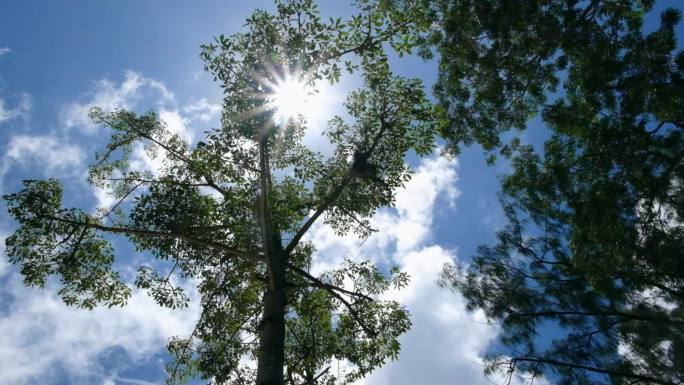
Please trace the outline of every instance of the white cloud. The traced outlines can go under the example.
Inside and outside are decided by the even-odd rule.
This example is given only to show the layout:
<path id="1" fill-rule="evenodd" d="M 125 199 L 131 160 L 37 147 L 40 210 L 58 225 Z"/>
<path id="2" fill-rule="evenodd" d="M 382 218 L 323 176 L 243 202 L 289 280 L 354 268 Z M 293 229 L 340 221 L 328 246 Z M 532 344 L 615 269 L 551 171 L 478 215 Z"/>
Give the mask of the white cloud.
<path id="1" fill-rule="evenodd" d="M 159 385 L 159 383 L 136 379 L 111 375 L 113 376 L 109 376 L 103 380 L 102 385 Z"/>
<path id="2" fill-rule="evenodd" d="M 78 145 L 67 142 L 60 137 L 48 135 L 15 135 L 10 138 L 4 155 L 0 160 L 0 192 L 4 176 L 13 167 L 31 167 L 36 170 L 42 170 L 44 175 L 54 176 L 57 172 L 68 175 L 75 175 L 82 172 L 84 157 L 83 151 Z"/>
<path id="3" fill-rule="evenodd" d="M 8 271 L 10 267 L 9 262 L 5 255 L 5 239 L 7 238 L 8 234 L 4 232 L 3 228 L 0 226 L 0 277 L 4 276 Z"/>
<path id="4" fill-rule="evenodd" d="M 183 139 L 191 143 L 195 138 L 195 130 L 189 125 L 194 121 L 206 122 L 216 116 L 221 110 L 221 106 L 209 103 L 206 98 L 199 99 L 182 108 L 177 108 L 173 93 L 161 81 L 146 77 L 134 71 L 126 71 L 123 80 L 119 83 L 106 79 L 96 81 L 92 90 L 86 94 L 83 101 L 69 104 L 62 109 L 61 117 L 64 127 L 68 129 L 75 129 L 87 134 L 97 133 L 98 127 L 92 123 L 88 115 L 91 108 L 96 106 L 105 111 L 111 111 L 115 109 L 126 109 L 133 110 L 154 107 L 160 120 L 171 133 L 179 135 Z M 131 157 L 131 168 L 140 171 L 148 170 L 157 175 L 161 172 L 166 155 L 163 149 L 159 149 L 153 156 L 145 150 L 145 143 L 138 142 L 134 145 Z M 114 201 L 107 192 L 97 188 L 92 188 L 99 208 L 111 205 Z"/>
<path id="5" fill-rule="evenodd" d="M 171 131 L 190 141 L 194 138 L 194 133 L 186 126 L 193 121 L 207 122 L 221 113 L 221 105 L 211 103 L 205 98 L 193 101 L 179 109 L 176 105 L 174 94 L 161 81 L 146 77 L 134 71 L 126 71 L 124 79 L 120 84 L 105 78 L 95 82 L 92 90 L 85 94 L 84 101 L 71 103 L 63 107 L 61 114 L 62 122 L 66 128 L 75 128 L 87 133 L 93 133 L 97 131 L 97 127 L 91 121 L 88 115 L 91 107 L 98 107 L 105 111 L 111 111 L 117 109 L 148 109 L 152 107 L 158 112 L 160 120 L 164 121 Z"/>
<path id="6" fill-rule="evenodd" d="M 108 79 L 99 80 L 94 83 L 94 90 L 89 93 L 86 101 L 82 103 L 77 102 L 67 105 L 62 112 L 63 125 L 67 128 L 75 128 L 87 133 L 93 133 L 97 131 L 97 126 L 92 123 L 88 115 L 91 108 L 95 106 L 99 107 L 106 111 L 111 111 L 118 108 L 127 109 L 133 108 L 144 99 L 153 99 L 161 105 L 174 101 L 174 96 L 161 81 L 144 77 L 134 71 L 127 71 L 121 84 L 117 84 Z M 145 98 L 145 93 L 152 91 L 152 97 Z"/>
<path id="7" fill-rule="evenodd" d="M 86 94 L 85 101 L 70 103 L 62 109 L 61 117 L 64 127 L 68 129 L 75 128 L 87 134 L 97 133 L 98 128 L 91 120 L 88 115 L 91 108 L 96 106 L 105 111 L 111 111 L 115 109 L 142 109 L 154 106 L 159 118 L 170 132 L 189 142 L 194 141 L 196 130 L 189 125 L 194 121 L 206 122 L 217 116 L 221 110 L 221 105 L 210 103 L 205 97 L 194 101 L 181 108 L 177 108 L 173 93 L 161 81 L 146 77 L 134 71 L 126 71 L 123 82 L 117 83 L 105 78 L 94 83 L 94 89 Z M 155 173 L 159 173 L 164 159 L 164 150 L 159 150 L 157 159 L 152 157 L 144 150 L 144 144 L 138 144 L 133 148 L 132 161 L 133 168 L 139 170 L 149 170 Z M 107 201 L 100 191 L 98 198 L 101 202 Z"/>
<path id="8" fill-rule="evenodd" d="M 199 299 L 196 292 L 191 292 L 193 306 L 183 310 L 172 310 L 159 307 L 148 295 L 136 290 L 125 308 L 97 308 L 92 311 L 68 307 L 52 294 L 54 290 L 41 290 L 25 287 L 19 280 L 17 275 L 10 275 L 3 290 L 4 295 L 11 299 L 0 315 L 0 369 L 5 383 L 15 384 L 52 383 L 60 375 L 54 371 L 59 367 L 76 377 L 103 377 L 105 382 L 140 384 L 146 383 L 135 379 L 121 378 L 105 373 L 96 359 L 115 347 L 122 348 L 132 360 L 145 360 L 161 350 L 169 337 L 175 335 L 186 335 L 190 333 L 197 319 Z"/>
<path id="9" fill-rule="evenodd" d="M 451 161 L 444 157 L 427 158 L 423 161 L 410 182 L 405 189 L 399 191 L 396 200 L 398 215 L 394 220 L 401 223 L 385 228 L 396 238 L 398 243 L 397 247 L 399 252 L 410 250 L 426 241 L 431 229 L 434 206 L 438 195 L 444 194 L 449 206 L 453 209 L 454 203 L 461 193 L 455 188 L 458 180 L 456 170 L 457 164 L 455 160 Z"/>
<path id="10" fill-rule="evenodd" d="M 102 378 L 104 383 L 147 385 L 151 383 L 131 378 L 120 377 L 115 373 L 105 373 L 97 358 L 116 347 L 122 348 L 133 361 L 143 361 L 161 350 L 169 337 L 176 335 L 187 336 L 193 329 L 199 313 L 199 295 L 191 284 L 183 285 L 191 299 L 189 309 L 173 310 L 160 307 L 144 292 L 135 289 L 125 308 L 97 308 L 91 311 L 66 306 L 55 294 L 54 286 L 50 285 L 44 290 L 24 286 L 17 271 L 9 267 L 4 249 L 5 233 L 0 233 L 0 280 L 4 285 L 1 291 L 3 305 L 0 310 L 0 372 L 4 383 L 17 385 L 41 383 L 47 384 L 56 382 L 63 375 L 56 371 L 62 369 L 74 377 L 92 378 L 97 377 Z M 111 368 L 115 371 L 122 368 Z"/>
<path id="11" fill-rule="evenodd" d="M 442 157 L 434 156 L 422 160 L 411 179 L 404 188 L 398 191 L 396 197 L 395 208 L 381 210 L 371 218 L 371 226 L 380 230 L 364 242 L 362 247 L 359 247 L 360 241 L 354 235 L 338 236 L 327 226 L 318 221 L 307 236 L 319 250 L 315 272 L 338 265 L 344 258 L 374 258 L 378 262 L 387 262 L 391 257 L 391 250 L 396 249 L 396 254 L 407 253 L 417 249 L 429 241 L 432 222 L 432 215 L 439 197 L 443 196 L 447 207 L 439 209 L 454 209 L 454 203 L 460 194 L 456 186 L 458 178 L 457 171 L 458 163 Z"/>
<path id="12" fill-rule="evenodd" d="M 149 385 L 153 383 L 104 372 L 123 368 L 103 368 L 99 359 L 113 348 L 122 348 L 132 361 L 145 361 L 163 349 L 168 338 L 175 335 L 185 336 L 192 332 L 199 313 L 199 295 L 191 284 L 183 285 L 191 299 L 190 309 L 174 310 L 159 307 L 148 295 L 136 289 L 125 308 L 98 308 L 91 311 L 65 306 L 55 294 L 54 286 L 43 290 L 25 287 L 21 282 L 18 272 L 10 267 L 2 246 L 0 252 L 0 281 L 4 284 L 2 288 L 3 306 L 0 310 L 0 369 L 4 383 L 19 385 L 39 383 L 47 384 L 61 381 L 64 371 L 75 380 L 101 378 L 103 384 L 120 384 Z M 5 233 L 0 233 L 0 240 L 4 246 Z"/>
<path id="13" fill-rule="evenodd" d="M 193 131 L 189 129 L 187 125 L 190 121 L 190 119 L 182 116 L 178 110 L 169 110 L 162 108 L 159 112 L 159 119 L 165 123 L 167 130 L 173 134 L 177 134 L 183 139 L 188 142 L 192 142 L 194 138 L 194 134 Z"/>
<path id="14" fill-rule="evenodd" d="M 48 173 L 64 170 L 71 167 L 80 165 L 84 159 L 84 155 L 81 149 L 78 145 L 67 143 L 58 137 L 47 135 L 40 136 L 18 135 L 10 138 L 8 148 L 4 158 L 18 163 L 39 162 L 45 169 Z"/>
<path id="15" fill-rule="evenodd" d="M 12 108 L 6 108 L 6 101 L 0 97 L 0 123 L 14 119 L 19 118 L 26 118 L 30 112 L 32 105 L 32 99 L 29 93 L 22 93 L 16 107 Z"/>
<path id="16" fill-rule="evenodd" d="M 162 173 L 165 161 L 167 160 L 167 154 L 164 149 L 158 148 L 151 152 L 146 149 L 144 144 L 140 142 L 134 145 L 131 155 L 131 169 L 139 171 L 150 171 L 153 175 L 158 176 Z M 193 119 L 185 116 L 179 110 L 162 108 L 158 112 L 161 121 L 165 124 L 165 128 L 172 134 L 176 134 L 182 139 L 191 144 L 195 138 L 195 131 L 189 125 Z"/>
<path id="17" fill-rule="evenodd" d="M 111 208 L 118 200 L 113 195 L 109 189 L 101 188 L 93 186 L 92 188 L 93 194 L 95 198 L 96 203 L 95 204 L 95 209 L 100 208 L 104 209 L 107 208 Z"/>
<path id="18" fill-rule="evenodd" d="M 337 266 L 344 258 L 369 259 L 381 264 L 396 264 L 411 277 L 410 284 L 404 289 L 388 293 L 387 297 L 405 304 L 410 312 L 413 326 L 401 339 L 402 349 L 398 361 L 387 364 L 361 382 L 370 385 L 427 383 L 432 384 L 491 384 L 491 379 L 487 379 L 482 372 L 482 357 L 489 344 L 497 337 L 498 329 L 494 326 L 487 324 L 483 314 L 466 312 L 464 299 L 459 295 L 439 287 L 436 282 L 445 263 L 453 263 L 456 257 L 453 253 L 433 244 L 430 235 L 433 229 L 433 216 L 436 211 L 455 210 L 455 202 L 460 193 L 456 186 L 458 179 L 457 169 L 458 164 L 443 157 L 436 156 L 423 159 L 412 178 L 403 189 L 397 192 L 396 209 L 381 210 L 371 220 L 372 226 L 380 230 L 361 245 L 359 240 L 352 236 L 341 237 L 334 234 L 330 227 L 317 223 L 309 237 L 319 248 L 313 271 L 318 272 Z"/>
<path id="19" fill-rule="evenodd" d="M 8 47 L 0 47 L 0 56 L 2 56 L 11 52 L 11 49 Z"/>
<path id="20" fill-rule="evenodd" d="M 193 289 L 190 309 L 179 311 L 160 308 L 144 293 L 136 290 L 127 307 L 120 309 L 97 309 L 91 312 L 65 306 L 55 295 L 52 286 L 43 291 L 24 287 L 16 270 L 9 266 L 6 256 L 0 251 L 0 288 L 3 298 L 0 310 L 0 372 L 4 381 L 11 384 L 50 383 L 55 381 L 61 370 L 88 378 L 96 377 L 101 383 L 148 384 L 143 381 L 120 376 L 116 373 L 103 373 L 97 362 L 98 357 L 116 347 L 122 348 L 133 360 L 149 358 L 163 350 L 168 336 L 189 334 L 198 315 L 199 298 Z M 82 103 L 72 103 L 64 108 L 61 115 L 65 127 L 92 134 L 96 129 L 87 116 L 90 107 L 97 105 L 106 110 L 117 108 L 135 108 L 146 103 L 155 105 L 168 130 L 189 141 L 194 140 L 194 132 L 187 126 L 192 120 L 204 120 L 204 115 L 215 113 L 214 107 L 204 100 L 190 105 L 189 110 L 173 108 L 173 95 L 161 82 L 144 77 L 134 72 L 127 72 L 121 83 L 104 80 L 98 81 Z M 15 168 L 37 171 L 46 176 L 70 176 L 83 177 L 85 170 L 85 156 L 80 146 L 62 137 L 48 134 L 28 135 L 10 136 L 0 160 L 0 187 L 7 172 Z M 16 108 L 6 110 L 4 101 L 0 98 L 0 121 L 17 118 L 30 110 L 30 96 L 26 94 Z M 155 170 L 159 169 L 160 159 L 150 159 L 141 146 L 136 148 L 132 158 Z M 102 205 L 112 204 L 112 200 L 104 191 L 93 189 L 97 201 Z M 0 242 L 8 234 L 0 227 Z"/>
<path id="21" fill-rule="evenodd" d="M 25 172 L 31 170 L 30 177 L 46 177 L 73 178 L 79 182 L 86 182 L 86 156 L 82 148 L 72 140 L 68 140 L 62 136 L 48 135 L 16 135 L 10 137 L 4 154 L 0 159 L 0 192 L 4 191 L 3 182 L 8 172 L 13 169 Z M 93 186 L 92 190 L 97 203 L 97 207 L 107 207 L 114 203 L 115 199 L 103 190 Z M 28 174 L 24 174 L 21 178 L 25 178 Z"/>
<path id="22" fill-rule="evenodd" d="M 455 203 L 461 192 L 456 188 L 458 163 L 442 157 L 435 156 L 423 159 L 412 178 L 403 189 L 397 192 L 396 208 L 378 212 L 371 220 L 372 226 L 380 230 L 362 244 L 353 236 L 337 237 L 330 227 L 317 223 L 308 238 L 319 247 L 312 271 L 317 273 L 335 267 L 344 259 L 369 259 L 381 264 L 395 264 L 410 276 L 410 284 L 404 289 L 387 293 L 386 298 L 395 300 L 406 305 L 411 315 L 412 327 L 400 340 L 402 347 L 398 360 L 387 364 L 358 383 L 368 385 L 459 384 L 478 385 L 507 384 L 507 376 L 500 374 L 487 378 L 483 373 L 483 357 L 489 345 L 498 335 L 498 328 L 487 323 L 483 313 L 466 311 L 463 296 L 437 286 L 442 266 L 455 261 L 455 254 L 432 243 L 430 235 L 434 229 L 433 216 L 438 211 L 455 210 Z M 510 384 L 524 384 L 521 378 L 513 377 Z M 538 378 L 534 383 L 547 384 L 545 380 Z"/>
<path id="23" fill-rule="evenodd" d="M 219 104 L 210 103 L 206 98 L 201 98 L 183 107 L 183 112 L 188 115 L 191 120 L 198 120 L 202 121 L 207 122 L 219 115 L 223 107 Z"/>
<path id="24" fill-rule="evenodd" d="M 154 150 L 147 149 L 144 143 L 138 142 L 133 146 L 130 164 L 132 170 L 143 171 L 150 171 L 154 176 L 158 176 L 162 173 L 165 161 L 167 160 L 167 154 L 164 149 L 155 147 Z M 182 116 L 178 110 L 169 110 L 162 108 L 159 112 L 159 119 L 165 124 L 165 128 L 171 133 L 177 135 L 182 139 L 190 143 L 194 140 L 194 131 L 187 126 L 191 120 Z"/>
<path id="25" fill-rule="evenodd" d="M 398 361 L 391 362 L 368 377 L 363 383 L 376 385 L 391 384 L 416 384 L 420 383 L 439 384 L 490 384 L 482 372 L 481 357 L 488 345 L 497 336 L 497 328 L 486 323 L 483 314 L 466 312 L 463 297 L 437 287 L 436 281 L 444 264 L 452 262 L 454 256 L 437 246 L 432 246 L 397 257 L 396 261 L 411 277 L 411 285 L 400 291 L 391 293 L 390 297 L 406 305 L 411 313 L 412 329 L 401 338 L 402 348 Z"/>

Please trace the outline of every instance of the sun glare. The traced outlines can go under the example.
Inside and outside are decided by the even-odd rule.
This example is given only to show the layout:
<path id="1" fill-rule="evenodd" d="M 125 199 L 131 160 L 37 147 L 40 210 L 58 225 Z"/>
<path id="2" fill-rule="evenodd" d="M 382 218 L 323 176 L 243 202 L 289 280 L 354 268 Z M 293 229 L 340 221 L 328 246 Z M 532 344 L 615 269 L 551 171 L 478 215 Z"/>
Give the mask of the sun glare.
<path id="1" fill-rule="evenodd" d="M 297 79 L 289 76 L 274 85 L 271 100 L 272 105 L 276 110 L 276 119 L 282 123 L 301 114 L 306 118 L 312 110 L 318 107 L 315 104 L 316 95 L 313 89 Z"/>

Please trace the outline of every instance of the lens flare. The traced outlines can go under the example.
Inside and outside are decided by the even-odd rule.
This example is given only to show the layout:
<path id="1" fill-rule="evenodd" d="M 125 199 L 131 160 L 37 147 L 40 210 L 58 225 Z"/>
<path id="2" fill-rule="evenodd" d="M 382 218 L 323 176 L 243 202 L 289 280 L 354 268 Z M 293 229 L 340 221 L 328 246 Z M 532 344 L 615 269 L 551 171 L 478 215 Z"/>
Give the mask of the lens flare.
<path id="1" fill-rule="evenodd" d="M 276 111 L 276 120 L 280 122 L 286 122 L 301 115 L 306 118 L 312 108 L 315 108 L 315 94 L 313 89 L 303 82 L 292 76 L 288 76 L 274 84 L 270 102 Z"/>

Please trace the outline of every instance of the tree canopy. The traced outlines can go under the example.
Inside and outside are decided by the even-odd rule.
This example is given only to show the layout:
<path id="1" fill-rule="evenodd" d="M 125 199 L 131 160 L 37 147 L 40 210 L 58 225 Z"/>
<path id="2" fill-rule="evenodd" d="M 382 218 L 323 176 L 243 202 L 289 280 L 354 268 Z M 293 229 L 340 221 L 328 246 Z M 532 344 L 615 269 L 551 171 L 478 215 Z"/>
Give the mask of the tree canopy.
<path id="1" fill-rule="evenodd" d="M 398 8 L 371 1 L 358 1 L 358 13 L 347 20 L 322 21 L 312 0 L 278 2 L 275 14 L 257 10 L 247 21 L 246 32 L 218 38 L 202 47 L 201 59 L 225 92 L 221 125 L 194 144 L 169 131 L 153 112 L 141 115 L 123 110 L 108 112 L 93 108 L 91 119 L 113 131 L 110 141 L 90 168 L 89 183 L 109 191 L 118 202 L 93 214 L 82 209 L 61 207 L 62 187 L 57 179 L 24 181 L 24 189 L 4 197 L 19 228 L 6 241 L 8 258 L 20 266 L 27 285 L 43 287 L 53 275 L 62 283 L 59 293 L 66 304 L 89 308 L 99 305 L 123 306 L 132 291 L 112 266 L 116 256 L 107 234 L 124 235 L 139 251 L 172 265 L 167 271 L 150 262 L 139 267 L 135 286 L 148 290 L 160 305 L 173 308 L 186 306 L 188 299 L 178 279 L 196 283 L 201 298 L 201 314 L 193 333 L 170 340 L 168 347 L 175 359 L 168 364 L 169 382 L 176 383 L 198 376 L 220 384 L 351 383 L 399 354 L 398 337 L 410 327 L 408 313 L 400 303 L 379 299 L 385 290 L 404 287 L 409 277 L 397 270 L 381 271 L 369 262 L 347 261 L 336 269 L 314 276 L 309 272 L 315 247 L 303 237 L 314 222 L 321 219 L 340 234 L 353 232 L 367 237 L 372 230 L 366 219 L 380 207 L 393 204 L 395 191 L 411 177 L 403 156 L 410 150 L 423 155 L 433 150 L 432 109 L 419 80 L 396 77 L 388 66 L 384 45 L 388 44 L 401 53 L 407 47 L 404 36 L 418 16 L 414 7 Z M 307 123 L 300 115 L 278 123 L 268 99 L 279 81 L 290 75 L 313 87 L 316 81 L 338 82 L 342 68 L 361 73 L 363 87 L 349 94 L 345 104 L 349 119 L 334 116 L 323 131 L 336 150 L 328 157 L 301 144 Z M 139 142 L 160 165 L 158 169 L 141 169 L 130 162 L 132 150 Z M 339 374 L 329 369 L 335 361 L 347 369 Z"/>
<path id="2" fill-rule="evenodd" d="M 684 321 L 682 310 L 684 276 L 682 210 L 684 57 L 676 48 L 675 25 L 679 22 L 680 12 L 671 8 L 662 14 L 660 26 L 650 33 L 643 33 L 643 18 L 653 1 L 529 2 L 446 2 L 446 34 L 439 46 L 444 56 L 438 89 L 444 111 L 451 119 L 443 130 L 455 145 L 472 139 L 511 158 L 512 173 L 503 180 L 502 200 L 509 223 L 499 234 L 496 246 L 482 246 L 470 265 L 445 269 L 444 284 L 451 285 L 464 295 L 470 309 L 483 309 L 489 318 L 502 326 L 505 349 L 496 350 L 488 362 L 488 371 L 504 369 L 534 378 L 542 375 L 561 384 L 678 384 L 684 382 Z M 502 130 L 521 126 L 537 111 L 551 133 L 541 153 L 517 139 L 505 144 L 500 141 Z M 510 12 L 515 5 L 528 12 Z M 458 22 L 473 18 L 477 23 Z"/>

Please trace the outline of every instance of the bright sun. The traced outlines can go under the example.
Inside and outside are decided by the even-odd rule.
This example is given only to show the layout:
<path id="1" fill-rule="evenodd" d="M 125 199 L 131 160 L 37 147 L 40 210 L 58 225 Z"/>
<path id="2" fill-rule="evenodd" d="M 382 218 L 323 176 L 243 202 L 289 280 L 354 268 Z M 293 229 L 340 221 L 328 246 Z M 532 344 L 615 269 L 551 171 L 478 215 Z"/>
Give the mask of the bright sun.
<path id="1" fill-rule="evenodd" d="M 318 107 L 316 104 L 316 95 L 311 87 L 300 81 L 296 77 L 288 76 L 274 84 L 273 88 L 273 92 L 270 98 L 272 104 L 276 110 L 276 119 L 280 122 L 285 122 L 292 118 L 294 118 L 301 114 L 306 118 Z"/>

